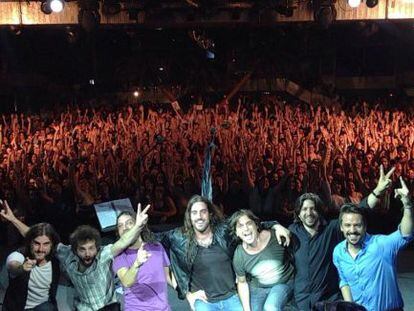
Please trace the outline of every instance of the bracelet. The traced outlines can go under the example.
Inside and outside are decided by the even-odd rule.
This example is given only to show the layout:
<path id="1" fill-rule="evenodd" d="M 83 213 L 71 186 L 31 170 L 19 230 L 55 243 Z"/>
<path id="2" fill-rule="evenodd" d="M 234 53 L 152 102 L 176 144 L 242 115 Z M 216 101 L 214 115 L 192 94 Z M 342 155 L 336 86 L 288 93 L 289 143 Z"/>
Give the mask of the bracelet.
<path id="1" fill-rule="evenodd" d="M 374 191 L 370 192 L 378 199 L 380 199 L 380 195 L 377 195 Z"/>
<path id="2" fill-rule="evenodd" d="M 136 265 L 135 262 L 132 266 L 136 269 L 139 269 L 142 264 Z"/>

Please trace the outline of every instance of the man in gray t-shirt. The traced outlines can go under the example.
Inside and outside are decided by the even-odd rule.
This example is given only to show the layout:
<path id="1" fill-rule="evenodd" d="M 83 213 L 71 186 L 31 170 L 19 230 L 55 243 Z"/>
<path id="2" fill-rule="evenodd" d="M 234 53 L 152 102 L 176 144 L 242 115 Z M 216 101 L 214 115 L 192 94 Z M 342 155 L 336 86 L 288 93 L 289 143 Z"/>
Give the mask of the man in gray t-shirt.
<path id="1" fill-rule="evenodd" d="M 240 210 L 233 214 L 230 220 L 230 226 L 233 233 L 241 242 L 238 246 L 234 254 L 233 263 L 234 270 L 237 277 L 237 285 L 238 293 L 242 303 L 244 311 L 279 310 L 283 310 L 292 293 L 292 288 L 294 269 L 289 259 L 289 255 L 285 248 L 279 244 L 273 232 L 266 230 L 261 230 L 260 221 L 250 210 Z"/>

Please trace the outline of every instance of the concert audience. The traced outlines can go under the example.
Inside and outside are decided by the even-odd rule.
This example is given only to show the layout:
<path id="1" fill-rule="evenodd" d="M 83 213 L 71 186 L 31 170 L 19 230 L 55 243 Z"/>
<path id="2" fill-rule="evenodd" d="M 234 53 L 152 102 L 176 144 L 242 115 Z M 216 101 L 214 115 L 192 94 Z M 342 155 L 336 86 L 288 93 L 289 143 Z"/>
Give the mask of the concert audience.
<path id="1" fill-rule="evenodd" d="M 93 203 L 128 197 L 134 202 L 151 203 L 154 207 L 151 219 L 159 223 L 181 221 L 189 197 L 199 191 L 205 149 L 214 131 L 216 144 L 212 159 L 213 193 L 215 201 L 227 216 L 239 208 L 247 208 L 264 217 L 291 221 L 295 199 L 304 192 L 317 192 L 327 204 L 329 214 L 335 215 L 344 202 L 358 203 L 376 184 L 379 163 L 387 170 L 392 166 L 397 167 L 393 178 L 404 177 L 411 192 L 414 186 L 414 136 L 410 132 L 414 122 L 412 109 L 398 109 L 364 103 L 345 105 L 335 103 L 327 107 L 291 101 L 286 103 L 281 97 L 267 96 L 257 101 L 241 99 L 234 105 L 220 103 L 211 107 L 192 106 L 186 111 L 146 105 L 82 108 L 68 108 L 65 112 L 54 111 L 38 114 L 3 114 L 0 123 L 0 173 L 1 197 L 8 200 L 11 206 L 16 207 L 16 215 L 23 218 L 30 224 L 42 221 L 58 224 L 64 240 L 77 224 L 94 223 Z M 381 209 L 384 213 L 392 209 L 391 189 L 381 201 Z M 62 221 L 71 217 L 74 221 Z"/>

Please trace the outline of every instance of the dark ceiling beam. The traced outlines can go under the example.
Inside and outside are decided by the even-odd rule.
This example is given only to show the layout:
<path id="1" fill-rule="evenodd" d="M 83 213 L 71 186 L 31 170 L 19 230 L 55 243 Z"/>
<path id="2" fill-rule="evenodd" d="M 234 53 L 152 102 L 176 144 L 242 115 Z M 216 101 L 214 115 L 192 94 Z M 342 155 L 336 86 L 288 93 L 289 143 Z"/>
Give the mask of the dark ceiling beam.
<path id="1" fill-rule="evenodd" d="M 257 17 L 257 10 L 254 6 L 254 1 L 219 1 L 210 16 L 203 16 L 203 10 L 211 11 L 211 7 L 206 8 L 202 6 L 192 7 L 187 1 L 165 1 L 151 2 L 141 1 L 121 2 L 122 10 L 119 14 L 112 16 L 105 16 L 101 14 L 101 24 L 118 25 L 127 25 L 131 24 L 143 26 L 162 25 L 178 27 L 190 27 L 194 25 L 209 26 L 228 24 L 247 23 L 260 26 L 260 21 Z M 58 14 L 54 13 L 45 16 L 40 10 L 40 1 L 30 2 L 26 1 L 14 2 L 0 1 L 0 25 L 69 25 L 78 23 L 78 9 L 77 2 L 70 2 L 66 3 L 64 11 Z M 347 5 L 346 0 L 338 0 L 335 5 L 337 12 L 337 22 L 363 20 L 400 20 L 409 21 L 414 18 L 414 3 L 408 3 L 404 0 L 382 1 L 375 7 L 370 10 L 363 2 L 357 9 L 352 9 Z M 267 10 L 266 26 L 280 23 L 303 22 L 313 22 L 313 13 L 308 2 L 300 2 L 295 5 L 292 17 L 287 17 L 279 14 L 272 10 Z M 131 8 L 138 11 L 137 19 L 131 20 L 128 12 Z M 193 0 L 194 4 L 200 2 Z M 251 14 L 254 9 L 255 14 Z M 235 12 L 239 14 L 231 14 Z"/>

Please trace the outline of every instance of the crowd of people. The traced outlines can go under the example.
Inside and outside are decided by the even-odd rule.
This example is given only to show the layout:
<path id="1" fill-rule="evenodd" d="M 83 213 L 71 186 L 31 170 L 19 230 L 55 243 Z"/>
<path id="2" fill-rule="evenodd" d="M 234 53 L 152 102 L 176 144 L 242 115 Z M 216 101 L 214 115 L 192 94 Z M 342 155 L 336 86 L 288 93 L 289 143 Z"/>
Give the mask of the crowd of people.
<path id="1" fill-rule="evenodd" d="M 80 311 L 121 309 L 114 291 L 114 273 L 118 277 L 124 290 L 124 310 L 149 309 L 170 310 L 166 284 L 176 289 L 180 298 L 186 298 L 191 310 L 284 310 L 289 302 L 293 309 L 308 310 L 345 300 L 353 310 L 401 311 L 403 304 L 396 277 L 395 260 L 399 251 L 414 238 L 411 195 L 414 185 L 414 136 L 410 132 L 413 123 L 410 110 L 389 109 L 364 103 L 346 106 L 335 103 L 328 107 L 286 101 L 275 96 L 265 96 L 258 102 L 241 100 L 232 104 L 224 101 L 212 107 L 193 106 L 185 112 L 177 103 L 162 107 L 138 105 L 93 107 L 52 112 L 45 115 L 3 114 L 0 135 L 3 160 L 0 164 L 1 176 L 1 227 L 8 230 L 7 243 L 13 245 L 13 232 L 24 236 L 24 248 L 9 254 L 7 261 L 10 283 L 3 304 L 5 310 L 57 310 L 56 291 L 62 269 L 78 294 L 73 308 Z M 138 207 L 137 213 L 125 212 L 118 215 L 116 226 L 118 237 L 114 244 L 102 245 L 93 204 L 127 197 Z M 387 216 L 387 224 L 394 232 L 389 235 L 371 235 L 367 233 L 366 211 L 375 208 L 382 214 L 396 212 L 395 223 Z M 206 149 L 212 145 L 211 164 L 213 204 L 208 198 L 198 195 L 205 166 Z M 147 225 L 148 219 L 150 224 L 174 222 L 183 226 L 153 234 Z M 361 270 L 353 269 L 356 261 Z M 282 225 L 293 222 L 288 229 Z M 142 212 L 140 203 L 147 206 Z"/>
<path id="2" fill-rule="evenodd" d="M 155 222 L 180 222 L 189 197 L 200 189 L 205 149 L 214 135 L 214 149 L 212 159 L 213 194 L 215 203 L 228 215 L 240 208 L 249 209 L 266 218 L 277 216 L 288 221 L 292 219 L 295 199 L 302 193 L 310 191 L 321 195 L 330 213 L 336 214 L 344 202 L 358 203 L 369 192 L 378 177 L 378 167 L 381 163 L 386 170 L 395 165 L 394 179 L 403 175 L 410 190 L 414 187 L 414 136 L 410 131 L 414 123 L 411 110 L 389 109 L 364 103 L 345 105 L 333 104 L 329 107 L 315 106 L 293 101 L 287 102 L 277 96 L 266 96 L 257 101 L 241 99 L 231 104 L 224 102 L 211 107 L 193 106 L 186 111 L 165 105 L 156 107 L 139 104 L 132 106 L 102 106 L 51 111 L 43 114 L 14 114 L 2 115 L 0 137 L 1 144 L 0 179 L 2 196 L 16 208 L 16 214 L 31 223 L 46 219 L 53 223 L 74 214 L 82 223 L 94 219 L 92 204 L 129 196 L 134 205 L 139 202 L 152 204 L 151 219 Z M 392 196 L 387 195 L 382 204 L 382 211 L 392 210 Z M 48 218 L 53 212 L 53 219 Z"/>

